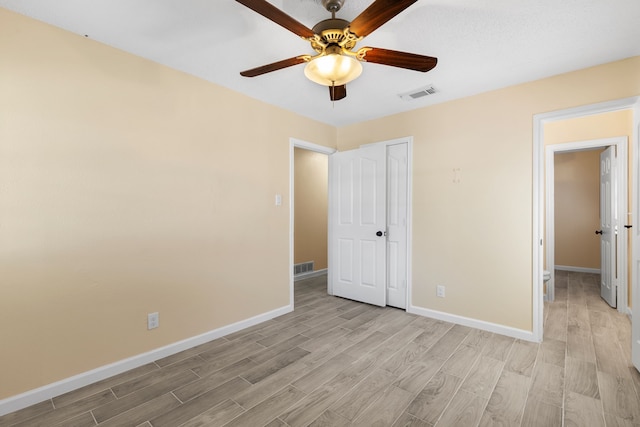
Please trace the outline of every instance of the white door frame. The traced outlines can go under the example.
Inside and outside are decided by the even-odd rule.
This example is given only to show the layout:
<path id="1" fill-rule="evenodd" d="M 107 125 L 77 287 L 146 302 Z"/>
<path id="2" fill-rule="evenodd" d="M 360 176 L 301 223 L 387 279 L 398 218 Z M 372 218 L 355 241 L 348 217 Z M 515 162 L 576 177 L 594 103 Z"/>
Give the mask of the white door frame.
<path id="1" fill-rule="evenodd" d="M 385 147 L 405 143 L 407 144 L 407 234 L 407 257 L 406 266 L 407 270 L 406 303 L 405 311 L 408 312 L 412 304 L 412 223 L 412 181 L 413 137 L 409 136 L 396 139 L 366 144 L 362 144 L 359 148 L 367 146 L 377 145 L 381 145 Z M 331 183 L 333 172 L 330 160 L 329 165 L 329 182 Z M 328 282 L 328 293 L 333 296 L 333 290 L 331 285 L 331 281 Z M 329 213 L 329 228 L 331 228 L 332 217 Z M 331 263 L 329 263 L 328 269 L 331 270 Z M 331 191 L 332 186 L 329 184 L 329 191 Z M 328 248 L 331 248 L 330 243 Z M 328 259 L 331 260 L 331 255 Z M 331 201 L 331 194 L 329 198 Z"/>
<path id="2" fill-rule="evenodd" d="M 542 342 L 543 336 L 543 291 L 542 286 L 543 280 L 543 236 L 545 212 L 544 204 L 544 125 L 549 122 L 628 109 L 634 109 L 634 125 L 633 134 L 630 142 L 634 160 L 632 164 L 633 177 L 631 192 L 634 196 L 634 214 L 632 218 L 632 225 L 636 230 L 639 226 L 637 218 L 637 202 L 638 186 L 637 182 L 638 174 L 637 160 L 639 144 L 638 125 L 640 110 L 640 96 L 628 98 L 533 115 L 533 161 L 532 170 L 533 174 L 532 209 L 533 224 L 532 229 L 532 275 L 533 317 L 533 340 Z M 640 300 L 637 281 L 637 267 L 634 262 L 632 270 L 632 292 L 636 301 Z M 635 241 L 633 251 L 640 249 L 635 247 Z"/>
<path id="3" fill-rule="evenodd" d="M 294 206 L 294 184 L 295 178 L 294 163 L 294 149 L 299 148 L 327 155 L 330 155 L 337 151 L 336 149 L 316 144 L 293 138 L 290 138 L 289 147 L 289 155 L 290 159 L 289 166 L 289 269 L 290 307 L 293 311 L 294 305 L 294 276 L 293 272 L 294 266 L 294 223 L 295 219 Z M 327 216 L 329 217 L 328 211 Z"/>
<path id="4" fill-rule="evenodd" d="M 609 138 L 554 144 L 545 146 L 546 157 L 545 172 L 546 176 L 545 180 L 546 186 L 545 195 L 546 201 L 545 205 L 546 209 L 545 223 L 546 227 L 546 265 L 551 274 L 551 278 L 547 285 L 548 300 L 553 301 L 555 288 L 555 222 L 554 218 L 555 206 L 555 169 L 554 160 L 555 154 L 589 150 L 616 146 L 616 201 L 618 216 L 616 223 L 618 234 L 616 249 L 617 253 L 617 271 L 622 272 L 614 283 L 617 287 L 617 307 L 620 312 L 627 313 L 628 305 L 627 301 L 628 241 L 625 225 L 627 220 L 628 204 L 627 188 L 628 178 L 628 162 L 627 137 L 614 137 Z"/>

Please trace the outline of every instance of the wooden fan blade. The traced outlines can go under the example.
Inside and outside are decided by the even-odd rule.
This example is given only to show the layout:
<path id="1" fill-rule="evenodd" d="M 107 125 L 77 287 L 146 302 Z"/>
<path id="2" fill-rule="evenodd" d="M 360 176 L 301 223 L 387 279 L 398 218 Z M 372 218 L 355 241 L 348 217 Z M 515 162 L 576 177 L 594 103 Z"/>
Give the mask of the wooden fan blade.
<path id="1" fill-rule="evenodd" d="M 372 4 L 353 20 L 350 25 L 350 31 L 360 37 L 365 37 L 403 11 L 418 0 L 375 0 Z"/>
<path id="2" fill-rule="evenodd" d="M 240 74 L 245 77 L 253 77 L 275 71 L 306 62 L 303 56 L 298 56 L 262 66 L 241 72 Z"/>
<path id="3" fill-rule="evenodd" d="M 297 35 L 304 38 L 309 38 L 314 36 L 313 31 L 301 23 L 274 6 L 265 0 L 235 0 L 238 2 L 260 14 L 268 19 L 285 28 Z"/>
<path id="4" fill-rule="evenodd" d="M 413 70 L 422 72 L 426 72 L 434 68 L 437 64 L 437 58 L 412 53 L 408 53 L 392 50 L 377 48 L 371 48 L 367 47 L 360 50 L 368 49 L 364 55 L 364 61 Z"/>
<path id="5" fill-rule="evenodd" d="M 341 85 L 339 86 L 329 86 L 329 90 L 330 96 L 331 101 L 335 101 L 340 100 L 346 97 L 347 94 L 346 89 L 346 85 Z"/>

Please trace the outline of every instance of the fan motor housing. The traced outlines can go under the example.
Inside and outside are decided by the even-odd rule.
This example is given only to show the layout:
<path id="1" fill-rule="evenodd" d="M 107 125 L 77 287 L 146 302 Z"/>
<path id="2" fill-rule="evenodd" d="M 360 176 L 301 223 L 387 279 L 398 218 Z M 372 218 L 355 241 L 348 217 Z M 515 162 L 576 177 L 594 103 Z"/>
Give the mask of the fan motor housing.
<path id="1" fill-rule="evenodd" d="M 338 45 L 348 50 L 352 49 L 358 40 L 348 29 L 350 22 L 343 19 L 334 18 L 321 21 L 314 26 L 312 30 L 320 40 L 316 40 L 320 43 L 312 41 L 312 45 L 315 50 L 319 52 L 323 51 L 323 46 L 334 45 Z"/>
<path id="2" fill-rule="evenodd" d="M 342 7 L 344 3 L 344 0 L 322 0 L 322 4 L 325 9 L 330 12 L 334 13 L 339 11 Z"/>

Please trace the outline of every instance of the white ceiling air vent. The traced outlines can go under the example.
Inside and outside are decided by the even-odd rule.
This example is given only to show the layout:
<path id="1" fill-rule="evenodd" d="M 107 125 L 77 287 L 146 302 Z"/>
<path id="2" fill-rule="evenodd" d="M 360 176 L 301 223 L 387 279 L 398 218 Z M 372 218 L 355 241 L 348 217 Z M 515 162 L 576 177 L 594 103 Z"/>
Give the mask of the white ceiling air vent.
<path id="1" fill-rule="evenodd" d="M 427 96 L 435 94 L 437 92 L 433 85 L 429 85 L 424 87 L 407 92 L 399 95 L 403 100 L 408 101 L 418 99 Z"/>

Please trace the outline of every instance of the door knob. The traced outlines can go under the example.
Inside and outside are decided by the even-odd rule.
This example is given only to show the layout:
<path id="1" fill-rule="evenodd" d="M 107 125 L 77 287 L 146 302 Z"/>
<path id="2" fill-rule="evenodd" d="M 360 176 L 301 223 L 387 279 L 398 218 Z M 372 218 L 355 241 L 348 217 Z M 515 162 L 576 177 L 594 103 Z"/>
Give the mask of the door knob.
<path id="1" fill-rule="evenodd" d="M 376 235 L 379 237 L 383 236 L 383 232 L 382 231 L 378 231 L 377 230 Z"/>
<path id="2" fill-rule="evenodd" d="M 603 231 L 601 230 L 597 230 L 596 229 L 595 234 L 599 234 L 602 235 L 603 233 Z"/>

